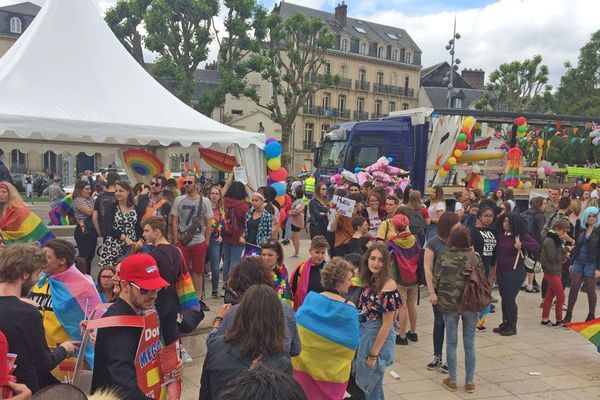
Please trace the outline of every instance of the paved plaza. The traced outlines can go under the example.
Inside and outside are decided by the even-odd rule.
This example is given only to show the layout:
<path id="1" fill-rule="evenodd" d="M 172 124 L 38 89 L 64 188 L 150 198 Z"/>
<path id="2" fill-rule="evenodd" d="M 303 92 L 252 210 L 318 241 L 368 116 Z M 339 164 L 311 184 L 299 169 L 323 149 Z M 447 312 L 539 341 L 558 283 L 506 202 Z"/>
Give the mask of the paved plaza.
<path id="1" fill-rule="evenodd" d="M 423 298 L 418 308 L 418 321 L 417 332 L 420 338 L 417 343 L 410 342 L 408 346 L 396 346 L 396 362 L 389 369 L 384 379 L 386 400 L 414 400 L 493 399 L 497 400 L 520 399 L 525 400 L 534 399 L 557 400 L 582 399 L 600 399 L 600 355 L 592 344 L 574 331 L 557 327 L 551 328 L 540 325 L 540 295 L 521 292 L 518 297 L 519 312 L 518 335 L 504 338 L 490 330 L 500 323 L 500 303 L 496 313 L 490 314 L 487 331 L 476 333 L 477 361 L 475 384 L 476 392 L 469 395 L 464 389 L 464 358 L 459 340 L 459 366 L 458 379 L 459 387 L 456 392 L 448 392 L 441 383 L 445 375 L 437 371 L 429 371 L 424 367 L 432 360 L 432 342 L 433 314 L 427 298 Z M 185 379 L 183 400 L 197 400 L 202 366 L 206 352 L 205 341 L 215 314 L 222 301 L 208 299 L 211 309 L 195 334 L 184 338 L 184 345 L 192 354 L 195 362 L 186 365 L 184 375 Z M 587 301 L 585 293 L 581 293 L 574 315 L 574 320 L 584 319 L 587 313 Z M 309 240 L 301 240 L 301 257 L 308 257 Z M 300 260 L 287 257 L 286 264 L 290 272 Z M 394 371 L 401 377 L 396 380 L 390 376 L 389 371 Z M 285 246 L 286 254 L 293 254 L 291 245 Z M 496 290 L 493 296 L 500 297 Z"/>

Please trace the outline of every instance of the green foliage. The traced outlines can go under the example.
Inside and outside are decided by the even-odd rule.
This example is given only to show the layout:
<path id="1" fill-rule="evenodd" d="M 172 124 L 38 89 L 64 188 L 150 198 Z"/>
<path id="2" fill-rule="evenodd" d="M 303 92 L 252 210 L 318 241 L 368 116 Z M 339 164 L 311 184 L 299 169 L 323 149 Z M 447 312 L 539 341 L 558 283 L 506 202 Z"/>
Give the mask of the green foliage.
<path id="1" fill-rule="evenodd" d="M 596 116 L 600 116 L 600 30 L 591 35 L 591 39 L 580 51 L 577 67 L 573 67 L 569 62 L 565 63 L 567 70 L 560 83 L 555 96 L 556 100 L 554 111 L 558 113 L 575 115 Z"/>
<path id="2" fill-rule="evenodd" d="M 105 16 L 105 20 L 115 35 L 127 50 L 140 65 L 144 66 L 144 62 L 142 46 L 142 41 L 143 37 L 139 30 L 138 30 L 143 21 L 144 15 L 149 5 L 151 0 L 119 0 L 116 4 L 108 9 Z"/>
<path id="3" fill-rule="evenodd" d="M 542 64 L 542 58 L 539 54 L 529 59 L 502 64 L 499 69 L 492 72 L 489 77 L 489 82 L 486 86 L 484 95 L 476 102 L 476 109 L 489 109 L 519 112 L 547 112 L 552 101 L 551 86 L 547 84 L 549 72 L 547 66 Z"/>

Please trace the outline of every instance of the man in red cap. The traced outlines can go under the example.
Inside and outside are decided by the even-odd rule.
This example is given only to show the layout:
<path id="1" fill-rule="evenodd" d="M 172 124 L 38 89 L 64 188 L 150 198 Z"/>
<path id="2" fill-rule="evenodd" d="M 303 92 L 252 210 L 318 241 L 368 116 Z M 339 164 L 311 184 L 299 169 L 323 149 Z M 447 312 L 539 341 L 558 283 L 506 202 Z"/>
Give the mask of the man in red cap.
<path id="1" fill-rule="evenodd" d="M 116 390 L 121 398 L 135 400 L 144 400 L 149 399 L 138 387 L 134 361 L 142 332 L 142 328 L 120 327 L 98 329 L 95 350 L 95 356 L 92 383 L 92 393 L 98 390 L 110 388 Z M 156 301 L 158 291 L 170 285 L 160 275 L 155 259 L 147 254 L 138 254 L 129 257 L 122 262 L 119 271 L 120 296 L 106 312 L 103 317 L 142 315 L 144 311 L 151 309 Z M 183 372 L 182 361 L 178 367 L 178 376 Z"/>

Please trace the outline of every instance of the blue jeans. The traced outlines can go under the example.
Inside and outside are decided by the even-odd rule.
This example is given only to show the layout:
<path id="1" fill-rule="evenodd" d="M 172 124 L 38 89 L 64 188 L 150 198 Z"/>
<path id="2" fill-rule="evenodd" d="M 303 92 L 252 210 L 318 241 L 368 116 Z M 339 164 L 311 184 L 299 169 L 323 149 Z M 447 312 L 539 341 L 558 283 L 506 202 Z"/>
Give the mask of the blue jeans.
<path id="1" fill-rule="evenodd" d="M 462 316 L 463 326 L 463 341 L 465 357 L 465 382 L 469 383 L 473 383 L 476 361 L 475 336 L 478 313 L 465 311 Z M 444 313 L 443 317 L 446 329 L 446 355 L 450 381 L 457 382 L 457 358 L 458 326 L 460 315 L 456 313 Z"/>
<path id="2" fill-rule="evenodd" d="M 291 227 L 291 219 L 288 217 L 286 220 L 284 235 L 284 240 L 291 240 L 291 232 L 292 234 Z"/>
<path id="3" fill-rule="evenodd" d="M 434 239 L 437 234 L 437 224 L 435 224 L 431 223 L 428 228 L 426 234 L 426 239 L 429 240 Z"/>
<path id="4" fill-rule="evenodd" d="M 433 305 L 434 321 L 433 335 L 433 339 L 434 355 L 441 357 L 443 348 L 444 340 L 445 324 L 442 312 L 439 309 L 438 305 Z"/>
<path id="5" fill-rule="evenodd" d="M 596 268 L 596 264 L 595 263 L 585 262 L 581 262 L 580 257 L 577 257 L 574 261 L 573 263 L 572 270 L 573 273 L 579 273 L 581 274 L 585 277 L 594 277 L 595 272 Z"/>
<path id="6" fill-rule="evenodd" d="M 217 237 L 211 236 L 210 242 L 207 250 L 210 264 L 211 275 L 212 293 L 214 295 L 218 293 L 219 275 L 219 270 L 221 258 L 221 244 L 217 243 Z"/>
<path id="7" fill-rule="evenodd" d="M 502 315 L 502 319 L 504 323 L 508 323 L 512 326 L 516 327 L 518 316 L 518 307 L 516 302 L 516 298 L 519 293 L 522 284 L 525 278 L 525 269 L 518 266 L 516 270 L 511 269 L 498 272 L 497 275 L 497 282 L 501 299 Z"/>
<path id="8" fill-rule="evenodd" d="M 223 259 L 223 278 L 224 284 L 227 284 L 229 274 L 231 267 L 235 267 L 241 258 L 245 248 L 244 244 L 235 244 L 223 243 L 222 247 Z"/>

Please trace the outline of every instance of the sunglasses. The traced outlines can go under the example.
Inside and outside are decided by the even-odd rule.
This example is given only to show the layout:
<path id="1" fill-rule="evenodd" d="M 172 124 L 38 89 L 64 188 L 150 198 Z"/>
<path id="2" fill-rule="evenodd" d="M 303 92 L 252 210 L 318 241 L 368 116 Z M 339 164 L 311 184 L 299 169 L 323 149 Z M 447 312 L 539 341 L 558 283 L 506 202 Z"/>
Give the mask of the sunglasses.
<path id="1" fill-rule="evenodd" d="M 193 181 L 184 181 L 184 185 L 192 185 L 196 182 Z"/>
<path id="2" fill-rule="evenodd" d="M 132 282 L 128 282 L 129 285 L 138 289 L 139 290 L 141 295 L 148 295 L 149 293 L 158 292 L 159 289 L 150 290 L 144 289 Z"/>
<path id="3" fill-rule="evenodd" d="M 162 186 L 162 184 L 158 182 L 151 182 L 150 184 L 156 187 L 158 187 Z"/>

